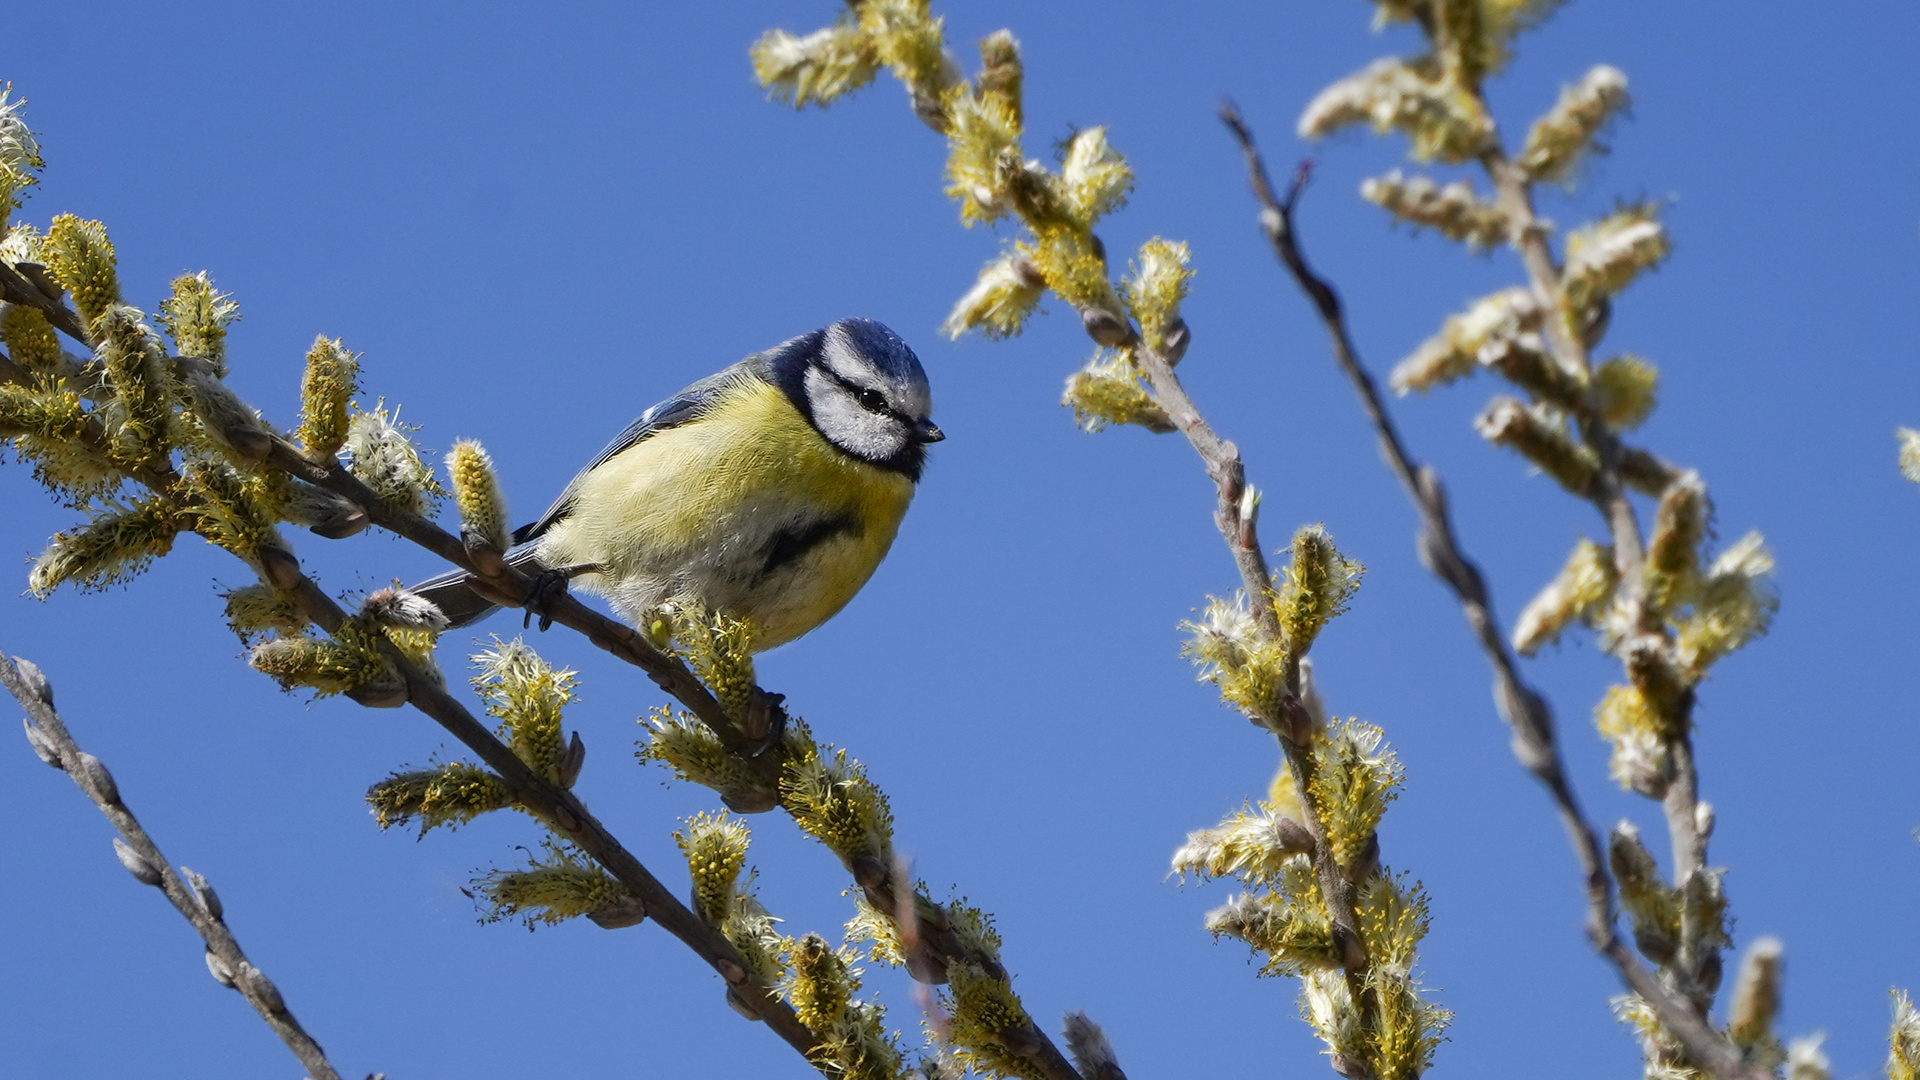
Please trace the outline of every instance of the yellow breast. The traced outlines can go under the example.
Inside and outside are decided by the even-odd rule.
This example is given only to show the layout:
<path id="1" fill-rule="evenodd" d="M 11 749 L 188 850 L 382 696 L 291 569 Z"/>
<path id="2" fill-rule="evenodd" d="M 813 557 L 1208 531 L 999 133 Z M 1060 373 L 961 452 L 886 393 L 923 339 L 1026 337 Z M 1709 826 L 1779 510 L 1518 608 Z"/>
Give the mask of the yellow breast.
<path id="1" fill-rule="evenodd" d="M 596 564 L 605 571 L 576 579 L 580 588 L 605 595 L 630 620 L 663 601 L 688 598 L 756 623 L 755 649 L 771 648 L 804 634 L 841 609 L 866 582 L 888 550 L 914 490 L 908 477 L 850 457 L 820 436 L 779 389 L 763 382 L 748 381 L 727 390 L 701 419 L 654 434 L 583 476 L 569 510 L 546 534 L 538 557 L 545 566 Z M 802 554 L 768 568 L 781 540 L 810 522 L 842 522 L 844 527 L 815 530 Z"/>

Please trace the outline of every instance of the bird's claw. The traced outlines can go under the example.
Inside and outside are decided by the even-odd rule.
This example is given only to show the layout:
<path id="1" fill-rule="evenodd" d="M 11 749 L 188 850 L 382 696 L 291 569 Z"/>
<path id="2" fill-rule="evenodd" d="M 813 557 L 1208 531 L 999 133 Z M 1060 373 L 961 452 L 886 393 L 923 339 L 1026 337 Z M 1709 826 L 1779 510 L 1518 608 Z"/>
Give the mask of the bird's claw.
<path id="1" fill-rule="evenodd" d="M 525 612 L 523 629 L 530 626 L 535 616 L 539 617 L 539 630 L 544 633 L 553 623 L 552 607 L 567 593 L 569 581 L 574 577 L 598 568 L 593 564 L 543 569 L 534 575 L 523 608 Z"/>

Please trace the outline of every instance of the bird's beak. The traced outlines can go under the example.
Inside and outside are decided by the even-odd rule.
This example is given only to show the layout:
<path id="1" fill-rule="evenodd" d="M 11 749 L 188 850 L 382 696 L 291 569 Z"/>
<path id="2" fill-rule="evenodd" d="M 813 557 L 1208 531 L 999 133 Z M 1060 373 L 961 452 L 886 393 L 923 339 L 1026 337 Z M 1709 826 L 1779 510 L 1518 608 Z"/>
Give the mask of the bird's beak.
<path id="1" fill-rule="evenodd" d="M 912 435 L 913 440 L 920 443 L 930 443 L 942 441 L 946 436 L 941 429 L 928 420 L 921 420 L 914 424 Z"/>

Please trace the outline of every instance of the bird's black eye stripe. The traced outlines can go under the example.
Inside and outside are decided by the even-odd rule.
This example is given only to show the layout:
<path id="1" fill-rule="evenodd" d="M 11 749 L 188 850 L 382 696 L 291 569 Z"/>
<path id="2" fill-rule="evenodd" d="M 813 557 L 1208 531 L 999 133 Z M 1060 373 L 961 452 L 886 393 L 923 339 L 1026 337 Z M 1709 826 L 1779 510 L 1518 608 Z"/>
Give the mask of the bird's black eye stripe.
<path id="1" fill-rule="evenodd" d="M 853 396 L 862 407 L 874 413 L 905 420 L 889 406 L 885 396 L 881 391 L 870 388 L 863 388 L 858 386 L 823 364 L 817 364 L 817 368 Z"/>

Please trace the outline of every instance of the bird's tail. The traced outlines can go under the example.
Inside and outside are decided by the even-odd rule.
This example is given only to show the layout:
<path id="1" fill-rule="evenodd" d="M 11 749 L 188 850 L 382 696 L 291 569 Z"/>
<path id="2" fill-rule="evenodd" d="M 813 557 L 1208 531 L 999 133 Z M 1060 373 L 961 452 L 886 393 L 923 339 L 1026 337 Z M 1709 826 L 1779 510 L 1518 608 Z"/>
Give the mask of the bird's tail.
<path id="1" fill-rule="evenodd" d="M 469 576 L 465 571 L 455 569 L 413 585 L 408 590 L 434 603 L 449 620 L 449 628 L 461 628 L 480 621 L 499 607 L 473 591 L 467 584 Z M 522 569 L 539 569 L 534 557 L 537 544 L 522 544 L 505 554 L 509 564 Z"/>

